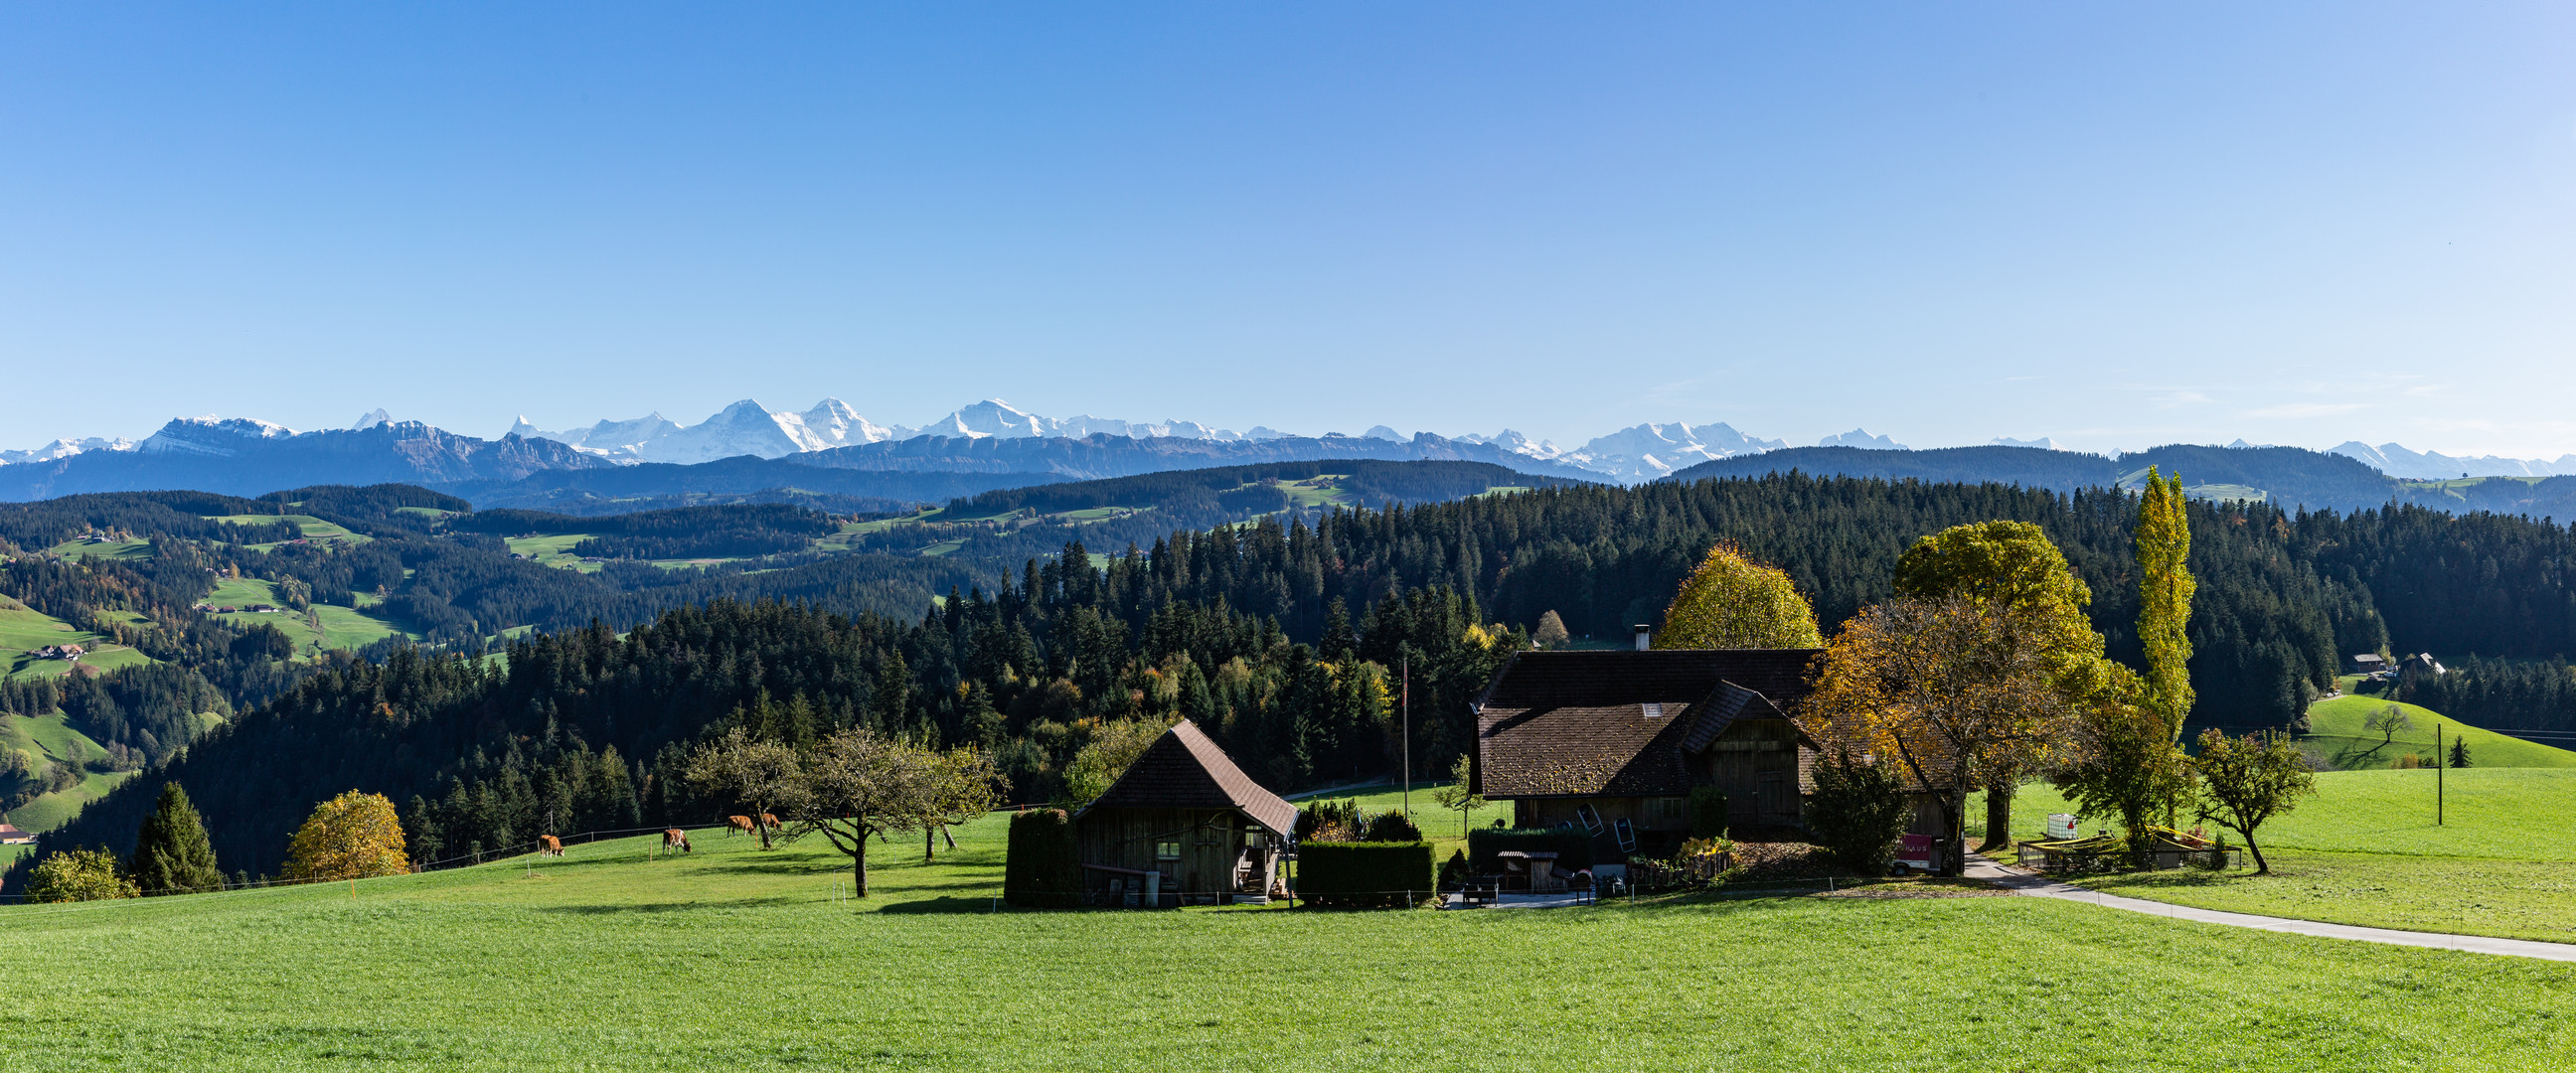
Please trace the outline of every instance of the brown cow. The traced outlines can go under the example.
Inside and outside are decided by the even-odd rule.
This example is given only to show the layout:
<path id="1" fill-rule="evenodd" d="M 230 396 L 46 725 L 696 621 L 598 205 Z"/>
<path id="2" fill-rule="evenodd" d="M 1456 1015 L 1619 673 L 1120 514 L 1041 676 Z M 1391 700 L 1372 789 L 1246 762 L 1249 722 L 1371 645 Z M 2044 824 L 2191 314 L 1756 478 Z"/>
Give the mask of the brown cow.
<path id="1" fill-rule="evenodd" d="M 545 835 L 540 837 L 538 853 L 543 856 L 562 857 L 564 853 L 561 841 L 557 836 Z"/>
<path id="2" fill-rule="evenodd" d="M 732 815 L 727 818 L 729 827 L 728 834 L 750 834 L 754 833 L 753 821 L 750 817 L 742 815 Z"/>
<path id="3" fill-rule="evenodd" d="M 680 851 L 686 853 L 692 850 L 685 831 L 677 828 L 667 828 L 663 834 L 662 852 L 667 853 L 675 848 Z"/>
<path id="4" fill-rule="evenodd" d="M 761 823 L 774 833 L 781 828 L 780 820 L 773 814 L 763 812 L 760 817 Z"/>

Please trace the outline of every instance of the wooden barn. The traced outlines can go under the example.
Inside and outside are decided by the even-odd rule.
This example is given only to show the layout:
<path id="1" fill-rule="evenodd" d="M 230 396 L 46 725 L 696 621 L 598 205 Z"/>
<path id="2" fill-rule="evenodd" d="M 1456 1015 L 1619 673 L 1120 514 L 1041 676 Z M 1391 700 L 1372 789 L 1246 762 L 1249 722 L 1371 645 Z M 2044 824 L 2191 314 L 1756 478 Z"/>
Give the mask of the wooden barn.
<path id="1" fill-rule="evenodd" d="M 1267 899 L 1297 815 L 1294 806 L 1250 779 L 1193 722 L 1181 721 L 1148 748 L 1107 791 L 1076 814 L 1072 823 L 1091 904 L 1140 907 L 1230 903 L 1239 899 Z"/>

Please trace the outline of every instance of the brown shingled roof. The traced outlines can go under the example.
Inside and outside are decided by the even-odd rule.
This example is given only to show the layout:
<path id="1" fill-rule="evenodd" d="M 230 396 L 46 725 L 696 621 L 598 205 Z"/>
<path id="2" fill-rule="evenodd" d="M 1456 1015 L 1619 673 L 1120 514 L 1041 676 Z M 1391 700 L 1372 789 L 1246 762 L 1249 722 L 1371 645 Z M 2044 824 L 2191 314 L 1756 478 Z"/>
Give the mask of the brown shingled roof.
<path id="1" fill-rule="evenodd" d="M 1734 719 L 1785 719 L 1785 708 L 1807 693 L 1806 670 L 1818 652 L 1811 649 L 1700 649 L 1696 650 L 1523 652 L 1499 672 L 1478 703 L 1479 756 L 1477 768 L 1479 791 L 1495 798 L 1569 795 L 1676 796 L 1690 791 L 1687 754 L 1707 747 Z"/>
<path id="2" fill-rule="evenodd" d="M 1232 808 L 1272 831 L 1285 834 L 1293 829 L 1297 808 L 1245 775 L 1216 744 L 1189 720 L 1177 723 L 1143 753 L 1105 793 L 1084 808 L 1084 812 L 1103 807 L 1174 808 Z"/>

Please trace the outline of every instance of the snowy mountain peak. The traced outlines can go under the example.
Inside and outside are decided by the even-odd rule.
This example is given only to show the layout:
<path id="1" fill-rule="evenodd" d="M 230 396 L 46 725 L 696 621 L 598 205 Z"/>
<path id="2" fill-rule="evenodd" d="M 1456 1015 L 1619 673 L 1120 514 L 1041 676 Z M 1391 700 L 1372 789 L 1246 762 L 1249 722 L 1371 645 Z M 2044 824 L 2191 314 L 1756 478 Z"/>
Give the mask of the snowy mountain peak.
<path id="1" fill-rule="evenodd" d="M 295 435 L 293 430 L 271 422 L 243 418 L 223 419 L 210 415 L 205 417 L 175 419 L 136 446 L 139 452 L 154 454 L 229 456 L 238 453 L 243 442 L 286 438 Z"/>
<path id="2" fill-rule="evenodd" d="M 1873 436 L 1863 429 L 1857 428 L 1850 432 L 1821 439 L 1817 446 L 1824 447 L 1841 446 L 1875 450 L 1911 450 L 1884 435 Z"/>
<path id="3" fill-rule="evenodd" d="M 368 413 L 363 415 L 349 427 L 354 430 L 359 430 L 371 428 L 381 424 L 391 423 L 392 419 L 386 409 L 380 407 Z"/>
<path id="4" fill-rule="evenodd" d="M 2456 479 L 2463 476 L 2495 476 L 2540 477 L 2576 474 L 2576 454 L 2565 455 L 2554 461 L 2536 459 L 2528 460 L 2486 456 L 2469 457 L 2414 451 L 2392 442 L 2374 448 L 2356 441 L 2349 441 L 2331 449 L 2329 453 L 2355 458 L 2391 476 L 2419 480 Z"/>
<path id="5" fill-rule="evenodd" d="M 2026 440 L 2007 437 L 1997 437 L 1990 441 L 1990 445 L 2050 450 L 2067 450 L 2050 437 Z"/>

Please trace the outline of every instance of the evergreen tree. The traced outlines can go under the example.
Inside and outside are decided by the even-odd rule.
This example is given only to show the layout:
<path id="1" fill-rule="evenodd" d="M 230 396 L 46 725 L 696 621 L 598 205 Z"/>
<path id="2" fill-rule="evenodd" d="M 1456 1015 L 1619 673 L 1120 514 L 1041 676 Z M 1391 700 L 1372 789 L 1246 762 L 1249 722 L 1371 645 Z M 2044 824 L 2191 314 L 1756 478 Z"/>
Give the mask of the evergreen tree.
<path id="1" fill-rule="evenodd" d="M 179 782 L 165 783 L 154 811 L 144 819 L 139 832 L 130 874 L 146 896 L 220 890 L 225 884 L 203 822 Z"/>

